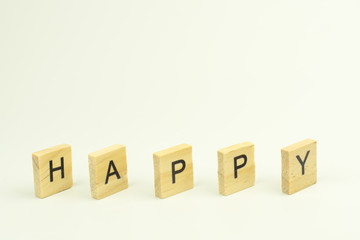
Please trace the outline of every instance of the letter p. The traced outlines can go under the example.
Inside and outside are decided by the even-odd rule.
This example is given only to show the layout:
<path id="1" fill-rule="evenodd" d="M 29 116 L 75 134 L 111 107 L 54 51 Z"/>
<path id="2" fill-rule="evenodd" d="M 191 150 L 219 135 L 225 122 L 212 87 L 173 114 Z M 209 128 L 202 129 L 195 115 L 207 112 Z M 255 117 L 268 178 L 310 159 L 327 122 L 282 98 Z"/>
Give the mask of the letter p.
<path id="1" fill-rule="evenodd" d="M 184 160 L 182 159 L 180 160 L 179 160 L 172 162 L 172 183 L 174 184 L 176 182 L 175 179 L 175 175 L 179 173 L 183 172 L 186 166 L 186 164 Z M 180 169 L 176 170 L 175 171 L 175 167 L 177 164 L 181 164 L 182 165 Z"/>

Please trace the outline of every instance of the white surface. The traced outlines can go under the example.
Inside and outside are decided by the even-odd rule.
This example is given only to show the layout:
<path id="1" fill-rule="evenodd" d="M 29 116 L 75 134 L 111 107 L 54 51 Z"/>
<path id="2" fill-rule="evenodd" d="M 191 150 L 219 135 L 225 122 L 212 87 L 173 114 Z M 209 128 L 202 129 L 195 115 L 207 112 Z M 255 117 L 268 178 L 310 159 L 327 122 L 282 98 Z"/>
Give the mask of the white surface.
<path id="1" fill-rule="evenodd" d="M 9 239 L 270 239 L 359 239 L 359 150 L 360 5 L 357 1 L 206 1 L 0 1 L 0 91 L 1 122 L 0 144 L 1 156 L 0 239 Z M 152 153 L 184 142 L 193 146 L 195 188 L 164 200 L 154 198 Z M 72 144 L 74 185 L 71 189 L 42 200 L 34 197 L 31 153 L 61 143 Z M 127 145 L 129 189 L 99 201 L 91 199 L 90 192 L 87 154 L 115 143 Z M 217 179 L 217 149 L 245 141 L 255 142 L 256 170 L 256 186 L 227 197 L 218 194 Z M 305 138 L 315 138 L 318 142 L 318 184 L 289 197 L 281 192 L 281 162 L 280 149 Z"/>

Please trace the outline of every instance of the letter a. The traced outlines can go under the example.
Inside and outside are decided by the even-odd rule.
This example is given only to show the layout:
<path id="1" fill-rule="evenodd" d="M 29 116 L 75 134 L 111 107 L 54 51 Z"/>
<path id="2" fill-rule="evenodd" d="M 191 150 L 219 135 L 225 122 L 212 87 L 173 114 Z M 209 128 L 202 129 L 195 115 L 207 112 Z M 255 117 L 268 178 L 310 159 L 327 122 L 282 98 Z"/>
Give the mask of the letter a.
<path id="1" fill-rule="evenodd" d="M 113 161 L 112 159 L 109 163 L 108 169 L 106 177 L 105 184 L 107 184 L 110 176 L 115 175 L 116 175 L 117 179 L 120 179 L 120 174 L 119 174 Z M 110 173 L 111 169 L 111 166 L 114 170 L 114 171 Z"/>

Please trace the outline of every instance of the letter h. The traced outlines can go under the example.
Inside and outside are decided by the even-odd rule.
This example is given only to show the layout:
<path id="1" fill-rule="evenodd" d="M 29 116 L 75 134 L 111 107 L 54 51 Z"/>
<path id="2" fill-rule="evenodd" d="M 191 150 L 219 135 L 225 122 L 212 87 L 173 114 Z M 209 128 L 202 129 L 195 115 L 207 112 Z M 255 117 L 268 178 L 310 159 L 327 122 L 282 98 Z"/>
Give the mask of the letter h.
<path id="1" fill-rule="evenodd" d="M 50 175 L 50 182 L 53 182 L 53 172 L 56 171 L 61 170 L 61 178 L 64 178 L 64 159 L 65 158 L 61 157 L 61 166 L 59 167 L 53 168 L 53 162 L 51 159 L 49 163 Z"/>

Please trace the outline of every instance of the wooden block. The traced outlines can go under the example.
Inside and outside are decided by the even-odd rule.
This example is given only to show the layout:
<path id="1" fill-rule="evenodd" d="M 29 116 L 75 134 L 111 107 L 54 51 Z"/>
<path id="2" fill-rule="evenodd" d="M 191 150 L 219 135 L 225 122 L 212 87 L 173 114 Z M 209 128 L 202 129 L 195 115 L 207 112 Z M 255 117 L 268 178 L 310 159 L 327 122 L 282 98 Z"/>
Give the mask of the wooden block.
<path id="1" fill-rule="evenodd" d="M 282 191 L 288 194 L 292 194 L 307 187 L 316 183 L 317 179 L 316 154 L 316 141 L 311 139 L 307 139 L 287 147 L 286 147 L 281 150 L 282 162 Z"/>
<path id="2" fill-rule="evenodd" d="M 126 155 L 126 147 L 119 144 L 114 145 L 92 153 L 88 154 L 89 164 L 90 179 L 91 191 L 92 197 L 96 199 L 101 199 L 108 196 L 127 188 L 128 188 L 127 164 Z"/>
<path id="3" fill-rule="evenodd" d="M 49 196 L 69 188 L 73 185 L 72 168 L 72 163 L 71 146 L 67 144 L 62 144 L 40 151 L 36 152 L 32 154 L 33 168 L 34 179 L 35 193 L 37 197 L 42 198 Z"/>
<path id="4" fill-rule="evenodd" d="M 153 154 L 154 169 L 155 181 L 155 196 L 161 198 L 165 198 L 190 189 L 193 188 L 193 174 L 192 151 L 192 147 L 187 144 L 182 144 L 177 146 L 166 149 L 162 151 L 157 152 Z"/>
<path id="5" fill-rule="evenodd" d="M 255 171 L 254 148 L 254 144 L 250 142 L 246 142 L 238 144 L 218 150 L 218 171 L 219 193 L 225 195 L 229 195 L 249 187 L 253 186 L 255 183 Z"/>

